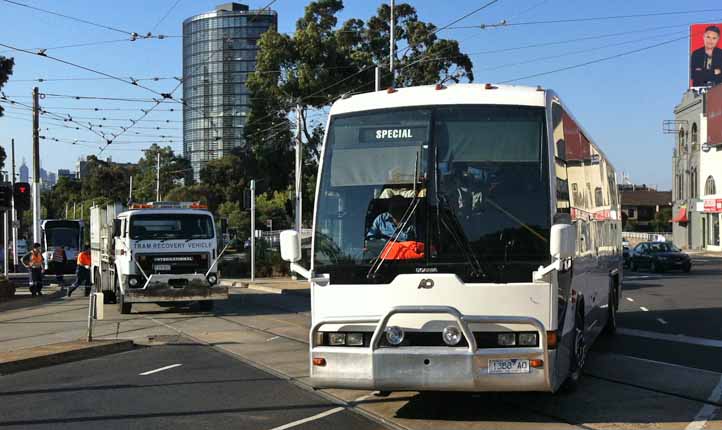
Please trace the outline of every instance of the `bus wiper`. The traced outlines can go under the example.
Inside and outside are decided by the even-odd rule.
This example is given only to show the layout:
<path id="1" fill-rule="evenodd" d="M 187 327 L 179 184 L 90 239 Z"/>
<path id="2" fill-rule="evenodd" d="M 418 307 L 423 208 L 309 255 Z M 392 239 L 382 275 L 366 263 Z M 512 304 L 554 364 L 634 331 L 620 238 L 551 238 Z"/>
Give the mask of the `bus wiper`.
<path id="1" fill-rule="evenodd" d="M 396 227 L 391 237 L 380 253 L 373 262 L 367 274 L 367 279 L 372 279 L 379 270 L 391 250 L 390 244 L 398 241 L 398 238 L 406 228 L 409 221 L 415 212 L 420 203 L 420 199 L 418 195 L 417 188 L 420 154 L 417 150 L 415 164 L 413 190 L 414 196 L 413 200 L 407 208 L 399 223 Z"/>
<path id="2" fill-rule="evenodd" d="M 463 229 L 459 224 L 454 208 L 449 204 L 447 196 L 442 192 L 437 189 L 437 222 L 441 222 L 448 231 L 455 242 L 466 258 L 468 263 L 472 269 L 472 276 L 479 276 L 483 278 L 487 278 L 487 275 L 473 250 L 467 237 Z M 440 216 L 440 212 L 443 212 L 446 217 L 449 218 L 446 211 L 439 211 L 438 209 L 440 201 L 439 196 L 442 198 L 451 215 L 450 220 L 453 225 L 447 224 Z"/>

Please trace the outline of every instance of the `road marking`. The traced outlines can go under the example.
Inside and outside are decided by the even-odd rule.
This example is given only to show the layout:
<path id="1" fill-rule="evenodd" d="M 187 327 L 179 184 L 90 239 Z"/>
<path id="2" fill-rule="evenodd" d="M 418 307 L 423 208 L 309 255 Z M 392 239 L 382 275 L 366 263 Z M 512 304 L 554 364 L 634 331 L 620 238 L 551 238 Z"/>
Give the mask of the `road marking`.
<path id="1" fill-rule="evenodd" d="M 267 341 L 265 342 L 268 342 L 279 338 L 279 336 L 274 336 L 265 340 Z"/>
<path id="2" fill-rule="evenodd" d="M 667 321 L 666 321 L 662 318 L 657 318 L 657 321 L 660 323 L 664 325 L 668 324 Z"/>
<path id="3" fill-rule="evenodd" d="M 609 353 L 609 355 L 615 355 L 622 358 L 627 359 L 641 361 L 660 365 L 678 368 L 690 371 L 705 373 L 709 373 L 711 377 L 712 376 L 718 376 L 722 377 L 720 373 L 705 369 L 691 367 L 685 366 L 678 364 L 672 363 L 649 359 L 645 358 L 622 354 L 615 354 Z"/>
<path id="4" fill-rule="evenodd" d="M 718 340 L 705 338 L 693 337 L 680 334 L 671 334 L 647 331 L 643 330 L 623 328 L 618 328 L 617 333 L 624 335 L 646 338 L 657 340 L 669 341 L 718 348 L 722 348 L 722 340 Z"/>
<path id="5" fill-rule="evenodd" d="M 717 415 L 720 409 L 719 407 L 709 404 L 705 404 L 696 415 L 691 423 L 686 426 L 685 430 L 702 430 L 710 419 Z M 722 376 L 707 400 L 717 404 L 722 398 Z"/>
<path id="6" fill-rule="evenodd" d="M 335 414 L 344 410 L 344 407 L 336 407 L 338 408 L 331 409 L 313 416 L 289 423 L 281 426 L 275 427 L 270 430 L 283 430 L 295 427 L 309 422 L 318 420 L 323 418 L 327 416 Z"/>
<path id="7" fill-rule="evenodd" d="M 627 297 L 626 299 L 630 302 L 634 302 L 634 299 Z"/>
<path id="8" fill-rule="evenodd" d="M 640 309 L 645 312 L 648 312 L 649 310 L 648 308 L 641 306 L 640 305 Z"/>
<path id="9" fill-rule="evenodd" d="M 182 366 L 182 364 L 176 363 L 178 364 L 174 364 L 166 366 L 156 369 L 144 372 L 139 374 L 139 376 L 144 376 L 152 374 L 166 370 L 177 367 Z"/>

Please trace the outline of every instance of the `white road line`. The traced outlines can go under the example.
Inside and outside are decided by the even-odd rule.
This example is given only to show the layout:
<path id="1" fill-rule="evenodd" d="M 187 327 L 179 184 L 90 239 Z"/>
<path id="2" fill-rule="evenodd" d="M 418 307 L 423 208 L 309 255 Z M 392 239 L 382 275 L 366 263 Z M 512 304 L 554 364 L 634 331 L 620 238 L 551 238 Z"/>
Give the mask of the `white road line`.
<path id="1" fill-rule="evenodd" d="M 634 302 L 634 299 L 633 299 L 629 297 L 625 298 L 630 302 Z"/>
<path id="2" fill-rule="evenodd" d="M 662 324 L 667 326 L 668 322 L 662 318 L 657 318 L 657 321 Z"/>
<path id="3" fill-rule="evenodd" d="M 342 411 L 346 408 L 340 407 L 335 408 L 310 417 L 296 421 L 271 429 L 272 430 L 283 430 L 298 426 L 305 423 L 317 420 Z M 354 399 L 351 403 L 355 403 L 360 402 L 369 398 L 373 397 L 376 392 L 371 393 Z"/>
<path id="4" fill-rule="evenodd" d="M 270 430 L 283 430 L 295 427 L 313 421 L 321 419 L 327 416 L 335 414 L 344 410 L 344 407 L 336 407 L 338 408 L 331 409 L 313 416 L 289 423 L 281 426 L 275 427 Z"/>
<path id="5" fill-rule="evenodd" d="M 696 415 L 691 423 L 686 426 L 685 430 L 702 430 L 710 419 L 716 416 L 720 409 L 719 407 L 708 404 L 705 404 Z M 722 376 L 713 390 L 708 399 L 708 401 L 716 403 L 722 399 Z"/>
<path id="6" fill-rule="evenodd" d="M 167 366 L 144 372 L 139 374 L 139 376 L 144 376 L 152 374 L 166 370 L 177 367 L 182 366 L 182 364 L 176 363 L 178 364 L 174 364 Z"/>
<path id="7" fill-rule="evenodd" d="M 679 368 L 684 370 L 710 374 L 710 376 L 717 376 L 722 377 L 721 373 L 699 368 L 695 368 L 667 362 L 660 361 L 633 356 L 621 354 L 608 354 L 610 355 L 614 355 L 625 358 L 625 359 L 634 360 L 656 364 L 671 367 Z"/>
<path id="8" fill-rule="evenodd" d="M 274 336 L 265 340 L 267 341 L 265 342 L 268 342 L 279 338 L 279 336 Z"/>
<path id="9" fill-rule="evenodd" d="M 686 336 L 681 334 L 671 334 L 647 331 L 643 330 L 623 328 L 618 328 L 617 333 L 624 335 L 633 336 L 658 340 L 668 341 L 719 348 L 722 348 L 722 340 Z"/>
<path id="10" fill-rule="evenodd" d="M 640 309 L 645 312 L 648 312 L 649 310 L 648 308 L 641 306 L 640 305 Z"/>

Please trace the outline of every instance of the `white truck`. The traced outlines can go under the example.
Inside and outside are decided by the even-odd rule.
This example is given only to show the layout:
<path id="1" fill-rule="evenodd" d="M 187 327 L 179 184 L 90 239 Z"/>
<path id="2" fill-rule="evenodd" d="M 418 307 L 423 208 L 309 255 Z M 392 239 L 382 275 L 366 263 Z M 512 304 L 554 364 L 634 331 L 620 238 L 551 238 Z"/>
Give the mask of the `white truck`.
<path id="1" fill-rule="evenodd" d="M 121 314 L 130 313 L 133 303 L 184 302 L 199 301 L 201 311 L 212 309 L 214 300 L 228 299 L 228 288 L 218 285 L 217 269 L 218 253 L 215 226 L 212 214 L 202 205 L 195 203 L 154 202 L 143 204 L 133 204 L 129 209 L 118 203 L 100 207 L 91 207 L 90 232 L 92 260 L 91 277 L 96 291 L 103 292 L 108 303 L 117 303 Z"/>

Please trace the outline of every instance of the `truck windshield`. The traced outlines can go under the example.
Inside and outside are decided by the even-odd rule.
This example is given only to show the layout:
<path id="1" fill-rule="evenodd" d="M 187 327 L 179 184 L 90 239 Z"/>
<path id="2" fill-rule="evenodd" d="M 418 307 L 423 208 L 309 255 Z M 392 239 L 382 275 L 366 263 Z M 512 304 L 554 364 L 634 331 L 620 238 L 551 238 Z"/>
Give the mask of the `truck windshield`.
<path id="1" fill-rule="evenodd" d="M 454 273 L 467 282 L 529 282 L 532 271 L 549 261 L 548 245 L 550 209 L 544 109 L 510 106 L 449 106 L 443 107 L 388 110 L 350 114 L 333 118 L 328 134 L 317 205 L 314 268 L 318 273 L 329 273 L 333 283 L 389 282 L 399 273 L 437 272 Z"/>
<path id="2" fill-rule="evenodd" d="M 188 239 L 192 238 L 205 239 L 210 239 L 214 237 L 213 223 L 210 216 L 206 215 L 188 214 L 136 214 L 131 217 L 130 224 L 130 238 L 136 240 L 159 239 L 167 240 L 170 239 Z"/>

